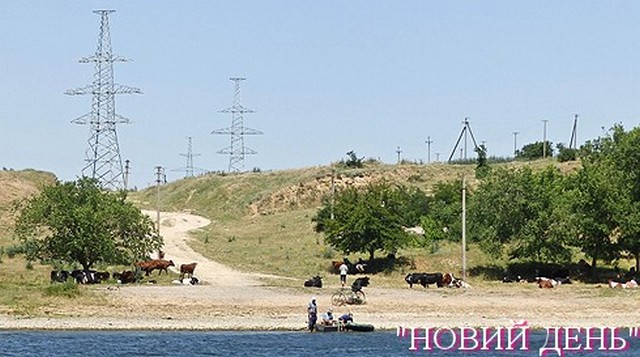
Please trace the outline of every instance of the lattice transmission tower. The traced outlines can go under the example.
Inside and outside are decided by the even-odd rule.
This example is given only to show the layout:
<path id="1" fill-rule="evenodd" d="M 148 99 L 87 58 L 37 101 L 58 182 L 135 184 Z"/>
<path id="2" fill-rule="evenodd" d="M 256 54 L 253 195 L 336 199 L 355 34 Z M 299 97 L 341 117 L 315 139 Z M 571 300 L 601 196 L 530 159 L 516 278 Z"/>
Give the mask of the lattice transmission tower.
<path id="1" fill-rule="evenodd" d="M 232 123 L 231 127 L 215 130 L 211 134 L 228 135 L 232 136 L 230 146 L 218 151 L 219 154 L 226 154 L 230 155 L 228 172 L 240 172 L 244 167 L 244 161 L 245 155 L 256 154 L 255 150 L 249 148 L 244 145 L 244 135 L 262 135 L 261 131 L 245 127 L 243 121 L 243 117 L 245 113 L 254 113 L 254 111 L 243 106 L 240 85 L 241 82 L 247 78 L 234 77 L 229 79 L 235 82 L 235 88 L 234 99 L 232 107 L 220 111 L 220 113 L 232 113 Z"/>
<path id="2" fill-rule="evenodd" d="M 138 88 L 125 86 L 114 83 L 113 63 L 128 61 L 123 57 L 112 54 L 111 38 L 109 27 L 109 15 L 116 10 L 94 10 L 101 18 L 97 46 L 95 54 L 80 59 L 79 63 L 93 63 L 95 71 L 93 83 L 85 87 L 68 90 L 64 94 L 73 95 L 84 95 L 89 94 L 93 96 L 90 112 L 72 121 L 77 124 L 89 124 L 91 133 L 88 143 L 89 147 L 86 151 L 86 164 L 82 170 L 82 175 L 97 179 L 104 189 L 123 189 L 125 181 L 116 128 L 117 123 L 128 123 L 129 119 L 117 114 L 115 110 L 115 94 L 138 94 L 142 91 Z"/>
<path id="3" fill-rule="evenodd" d="M 174 171 L 181 171 L 185 172 L 185 178 L 189 177 L 193 177 L 195 171 L 203 171 L 202 169 L 195 167 L 194 168 L 193 159 L 194 156 L 200 156 L 200 154 L 194 154 L 193 151 L 192 141 L 193 137 L 189 136 L 188 139 L 188 149 L 186 154 L 178 154 L 186 157 L 186 166 L 182 168 L 177 169 Z"/>

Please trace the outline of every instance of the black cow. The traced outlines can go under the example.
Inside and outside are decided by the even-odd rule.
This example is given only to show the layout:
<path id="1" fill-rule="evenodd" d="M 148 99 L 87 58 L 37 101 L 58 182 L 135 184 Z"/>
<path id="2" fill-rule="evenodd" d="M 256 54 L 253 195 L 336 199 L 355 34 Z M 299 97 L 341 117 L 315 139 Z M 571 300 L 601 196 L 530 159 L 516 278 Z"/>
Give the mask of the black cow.
<path id="1" fill-rule="evenodd" d="M 68 271 L 64 270 L 57 271 L 53 270 L 55 271 L 51 271 L 50 275 L 51 283 L 58 282 L 65 282 L 69 278 L 70 274 Z"/>
<path id="2" fill-rule="evenodd" d="M 419 284 L 425 287 L 431 284 L 436 284 L 438 288 L 443 286 L 443 273 L 409 273 L 405 278 L 405 280 L 409 285 L 411 289 L 414 284 Z"/>
<path id="3" fill-rule="evenodd" d="M 71 272 L 71 276 L 75 279 L 78 284 L 92 284 L 96 283 L 96 271 L 90 270 L 75 270 Z"/>
<path id="4" fill-rule="evenodd" d="M 322 286 L 322 280 L 320 276 L 316 276 L 304 282 L 304 284 L 305 287 L 314 287 L 321 288 Z"/>
<path id="5" fill-rule="evenodd" d="M 368 277 L 359 277 L 361 278 L 357 278 L 352 284 L 351 288 L 353 292 L 361 291 L 362 287 L 365 287 L 369 285 L 370 283 L 370 278 Z"/>
<path id="6" fill-rule="evenodd" d="M 138 276 L 134 272 L 130 270 L 126 270 L 121 273 L 116 272 L 112 274 L 113 278 L 120 284 L 134 283 L 138 280 Z"/>

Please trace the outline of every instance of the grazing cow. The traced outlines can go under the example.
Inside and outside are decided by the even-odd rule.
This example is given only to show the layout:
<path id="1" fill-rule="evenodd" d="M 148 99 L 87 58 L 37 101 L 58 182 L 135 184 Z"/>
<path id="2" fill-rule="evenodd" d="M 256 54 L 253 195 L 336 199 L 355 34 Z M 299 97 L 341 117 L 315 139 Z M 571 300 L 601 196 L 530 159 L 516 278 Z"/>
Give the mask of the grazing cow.
<path id="1" fill-rule="evenodd" d="M 320 276 L 315 276 L 310 279 L 305 281 L 304 284 L 305 287 L 313 287 L 322 288 L 322 280 Z"/>
<path id="2" fill-rule="evenodd" d="M 183 279 L 187 273 L 188 275 L 189 273 L 189 277 L 192 277 L 197 264 L 198 263 L 194 262 L 190 264 L 181 264 L 180 269 L 180 274 L 181 274 L 180 278 Z"/>
<path id="3" fill-rule="evenodd" d="M 352 284 L 351 288 L 353 292 L 361 291 L 362 287 L 365 287 L 369 285 L 370 283 L 370 278 L 368 277 L 359 277 L 361 278 L 357 278 Z"/>
<path id="4" fill-rule="evenodd" d="M 168 274 L 167 268 L 171 266 L 176 266 L 172 260 L 155 259 L 155 260 L 136 262 L 134 265 L 144 271 L 146 276 L 149 276 L 152 271 L 158 269 L 160 276 L 163 270 Z"/>
<path id="5" fill-rule="evenodd" d="M 436 284 L 438 288 L 443 286 L 443 273 L 410 273 L 405 277 L 405 281 L 409 284 L 410 288 L 412 288 L 413 284 L 419 284 L 425 287 L 431 284 Z"/>
<path id="6" fill-rule="evenodd" d="M 66 282 L 70 275 L 69 271 L 63 270 L 58 271 L 52 270 L 50 274 L 51 283 L 58 282 Z"/>

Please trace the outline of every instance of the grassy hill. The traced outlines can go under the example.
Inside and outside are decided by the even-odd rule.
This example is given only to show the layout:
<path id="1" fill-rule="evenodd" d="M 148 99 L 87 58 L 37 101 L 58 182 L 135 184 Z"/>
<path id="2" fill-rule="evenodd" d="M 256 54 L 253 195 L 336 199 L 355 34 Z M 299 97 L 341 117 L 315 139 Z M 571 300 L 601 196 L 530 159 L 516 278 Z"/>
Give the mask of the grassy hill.
<path id="1" fill-rule="evenodd" d="M 475 184 L 474 165 L 450 165 L 439 163 L 424 165 L 409 164 L 389 165 L 369 162 L 364 168 L 350 169 L 337 165 L 268 172 L 258 172 L 235 174 L 210 174 L 171 182 L 158 188 L 152 187 L 130 194 L 130 199 L 142 208 L 154 210 L 159 207 L 161 211 L 189 211 L 209 218 L 213 224 L 193 234 L 197 238 L 191 245 L 204 255 L 242 270 L 305 279 L 315 275 L 328 276 L 331 260 L 341 260 L 343 255 L 325 244 L 322 235 L 314 232 L 311 220 L 320 206 L 323 197 L 330 194 L 333 186 L 337 190 L 349 186 L 363 186 L 373 182 L 384 181 L 418 187 L 428 192 L 437 182 L 455 180 L 465 174 L 471 187 Z M 11 202 L 35 194 L 41 186 L 55 182 L 54 175 L 33 170 L 0 172 L 0 247 L 15 244 L 11 239 L 12 221 Z M 444 244 L 438 252 L 432 254 L 422 249 L 409 249 L 398 253 L 403 262 L 395 271 L 385 273 L 389 284 L 403 284 L 399 277 L 409 271 L 451 271 L 459 275 L 460 265 L 460 248 L 453 244 Z M 489 261 L 486 256 L 472 246 L 468 254 L 468 268 L 501 263 Z M 515 162 L 494 165 L 499 166 L 528 165 L 538 168 L 557 163 L 552 160 L 541 160 L 532 162 Z M 15 265 L 25 265 L 20 259 L 8 259 L 5 254 L 5 266 L 9 270 L 19 269 Z M 569 170 L 575 168 L 575 164 L 561 164 L 562 169 Z M 351 255 L 350 259 L 357 260 L 358 255 Z"/>
<path id="2" fill-rule="evenodd" d="M 438 182 L 459 179 L 464 173 L 470 185 L 475 185 L 474 165 L 450 165 L 439 163 L 424 165 L 405 164 L 399 165 L 389 165 L 370 163 L 359 169 L 349 169 L 335 165 L 273 172 L 232 174 L 213 174 L 188 178 L 157 187 L 153 187 L 132 194 L 131 198 L 141 207 L 152 210 L 171 211 L 187 210 L 211 219 L 213 224 L 194 234 L 197 238 L 192 246 L 204 255 L 242 270 L 272 274 L 304 279 L 315 275 L 328 276 L 331 260 L 341 260 L 343 255 L 325 244 L 322 235 L 314 232 L 311 220 L 320 206 L 322 197 L 330 194 L 333 184 L 337 190 L 347 186 L 362 186 L 372 182 L 384 181 L 418 187 L 428 192 Z M 376 279 L 384 285 L 396 285 L 403 284 L 401 277 L 408 271 L 450 271 L 460 275 L 460 248 L 453 244 L 444 244 L 437 253 L 431 254 L 423 249 L 409 249 L 398 253 L 404 262 L 394 271 L 383 274 Z M 490 262 L 486 256 L 472 246 L 467 255 L 468 267 L 493 265 L 502 262 Z M 538 168 L 556 163 L 550 159 L 526 163 L 520 162 L 500 164 L 495 166 L 529 165 Z M 563 170 L 575 169 L 575 164 L 561 164 Z M 356 260 L 360 255 L 351 255 L 349 259 Z"/>
<path id="3" fill-rule="evenodd" d="M 0 246 L 4 246 L 12 242 L 11 236 L 13 223 L 13 214 L 12 210 L 13 202 L 30 196 L 39 192 L 40 188 L 55 182 L 56 178 L 53 174 L 45 172 L 33 170 L 24 170 L 20 171 L 6 170 L 0 171 Z"/>

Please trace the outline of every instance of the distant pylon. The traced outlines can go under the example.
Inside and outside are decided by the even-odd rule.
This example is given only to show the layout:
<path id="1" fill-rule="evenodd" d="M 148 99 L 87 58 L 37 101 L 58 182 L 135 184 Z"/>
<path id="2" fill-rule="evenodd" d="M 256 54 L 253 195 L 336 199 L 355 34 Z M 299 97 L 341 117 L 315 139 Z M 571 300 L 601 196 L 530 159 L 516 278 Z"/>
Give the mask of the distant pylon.
<path id="1" fill-rule="evenodd" d="M 125 181 L 116 128 L 116 123 L 128 123 L 129 119 L 115 113 L 115 94 L 138 94 L 142 91 L 138 88 L 125 86 L 114 83 L 113 68 L 113 62 L 126 62 L 125 58 L 113 54 L 112 51 L 109 27 L 109 14 L 116 10 L 97 10 L 93 12 L 101 16 L 100 28 L 96 52 L 92 56 L 80 58 L 79 63 L 94 63 L 95 72 L 93 83 L 85 87 L 68 90 L 64 94 L 73 95 L 80 95 L 89 94 L 93 95 L 92 104 L 90 112 L 72 121 L 73 123 L 90 125 L 91 135 L 88 141 L 89 147 L 86 152 L 86 164 L 82 170 L 82 175 L 97 179 L 103 188 L 112 189 L 123 189 Z"/>
<path id="2" fill-rule="evenodd" d="M 240 87 L 240 82 L 247 78 L 234 77 L 229 79 L 235 82 L 235 90 L 234 99 L 232 107 L 220 111 L 220 113 L 232 113 L 232 123 L 231 127 L 215 130 L 211 134 L 228 135 L 232 136 L 230 146 L 220 150 L 218 153 L 230 155 L 228 172 L 240 172 L 244 167 L 244 156 L 250 154 L 256 154 L 257 152 L 249 148 L 244 145 L 244 135 L 261 135 L 262 132 L 244 126 L 243 117 L 244 113 L 254 113 L 254 111 L 243 106 Z"/>
<path id="3" fill-rule="evenodd" d="M 200 154 L 194 154 L 192 148 L 192 141 L 193 137 L 189 136 L 188 139 L 188 149 L 186 154 L 179 154 L 182 156 L 186 156 L 186 166 L 183 168 L 177 169 L 174 171 L 184 171 L 185 173 L 185 178 L 194 176 L 194 172 L 195 170 L 199 170 L 201 171 L 203 169 L 196 168 L 194 167 L 193 162 L 193 157 L 196 156 L 200 156 Z"/>

